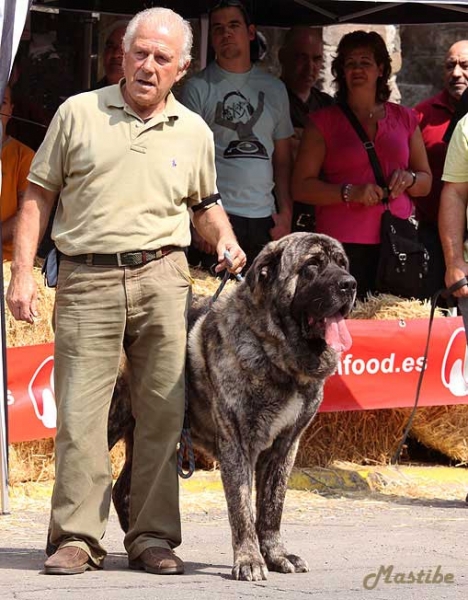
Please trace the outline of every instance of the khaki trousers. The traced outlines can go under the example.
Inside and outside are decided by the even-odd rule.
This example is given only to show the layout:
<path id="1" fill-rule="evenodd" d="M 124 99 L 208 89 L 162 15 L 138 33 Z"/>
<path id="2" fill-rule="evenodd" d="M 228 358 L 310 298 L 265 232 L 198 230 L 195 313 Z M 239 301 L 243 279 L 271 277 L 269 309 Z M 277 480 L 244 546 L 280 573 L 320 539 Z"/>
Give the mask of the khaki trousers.
<path id="1" fill-rule="evenodd" d="M 140 267 L 94 267 L 61 259 L 56 297 L 55 392 L 58 412 L 56 443 L 56 477 L 52 499 L 50 541 L 57 546 L 74 545 L 85 550 L 98 566 L 106 554 L 101 542 L 105 532 L 110 507 L 112 480 L 107 441 L 107 424 L 110 402 L 119 367 L 122 347 L 127 355 L 130 371 L 132 411 L 136 421 L 130 505 L 130 528 L 125 538 L 125 544 L 130 560 L 135 558 L 150 546 L 174 548 L 181 540 L 176 453 L 184 418 L 184 380 L 187 310 L 190 297 L 190 277 L 184 252 L 176 252 Z"/>

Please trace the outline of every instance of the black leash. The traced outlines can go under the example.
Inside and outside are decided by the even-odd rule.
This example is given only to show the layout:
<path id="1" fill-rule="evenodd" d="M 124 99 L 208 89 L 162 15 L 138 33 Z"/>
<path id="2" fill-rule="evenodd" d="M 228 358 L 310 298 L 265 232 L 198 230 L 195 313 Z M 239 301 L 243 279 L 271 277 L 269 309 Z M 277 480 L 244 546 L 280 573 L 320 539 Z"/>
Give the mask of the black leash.
<path id="1" fill-rule="evenodd" d="M 181 437 L 177 454 L 177 467 L 179 476 L 184 479 L 190 478 L 193 474 L 195 470 L 195 459 L 190 428 L 190 423 L 188 407 L 188 373 L 186 368 L 185 375 L 185 411 L 183 428 L 181 433 Z M 226 270 L 222 279 L 221 283 L 213 296 L 210 300 L 210 307 L 218 298 L 230 277 L 230 273 Z M 228 251 L 225 251 L 224 256 L 229 267 L 232 267 L 232 260 Z M 234 275 L 239 282 L 244 279 L 240 274 Z M 185 462 L 188 466 L 185 471 L 184 466 Z"/>
<path id="2" fill-rule="evenodd" d="M 398 464 L 402 449 L 407 439 L 409 433 L 418 407 L 420 392 L 425 372 L 431 332 L 437 301 L 441 296 L 447 299 L 456 291 L 468 284 L 468 280 L 464 277 L 451 286 L 447 289 L 442 288 L 435 293 L 431 299 L 431 307 L 426 344 L 424 352 L 423 361 L 417 385 L 414 405 L 401 440 L 391 460 L 391 465 Z"/>

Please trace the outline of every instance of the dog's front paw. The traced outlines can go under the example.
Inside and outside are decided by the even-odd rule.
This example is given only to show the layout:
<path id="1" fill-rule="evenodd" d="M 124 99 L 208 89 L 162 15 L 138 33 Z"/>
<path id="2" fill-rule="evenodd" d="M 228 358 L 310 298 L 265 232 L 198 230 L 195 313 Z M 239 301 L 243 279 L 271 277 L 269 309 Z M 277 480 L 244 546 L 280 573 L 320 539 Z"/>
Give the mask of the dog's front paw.
<path id="1" fill-rule="evenodd" d="M 309 572 L 309 567 L 307 562 L 300 557 L 296 555 L 285 553 L 271 553 L 264 556 L 269 570 L 284 573 L 290 573 Z"/>
<path id="2" fill-rule="evenodd" d="M 266 580 L 268 571 L 267 567 L 263 559 L 260 555 L 243 555 L 242 557 L 238 557 L 235 562 L 232 571 L 233 578 L 236 580 L 253 581 L 257 581 Z"/>

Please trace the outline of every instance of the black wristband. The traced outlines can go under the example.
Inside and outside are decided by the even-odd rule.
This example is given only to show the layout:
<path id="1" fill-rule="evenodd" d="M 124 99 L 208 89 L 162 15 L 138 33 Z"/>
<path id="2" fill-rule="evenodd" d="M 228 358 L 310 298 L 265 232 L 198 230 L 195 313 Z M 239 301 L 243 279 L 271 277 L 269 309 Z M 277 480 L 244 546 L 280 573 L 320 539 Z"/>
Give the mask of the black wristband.
<path id="1" fill-rule="evenodd" d="M 221 199 L 221 195 L 218 193 L 214 194 L 213 194 L 208 197 L 204 198 L 201 202 L 191 207 L 193 212 L 195 213 L 199 211 L 200 210 L 207 209 L 217 204 L 220 199 Z"/>

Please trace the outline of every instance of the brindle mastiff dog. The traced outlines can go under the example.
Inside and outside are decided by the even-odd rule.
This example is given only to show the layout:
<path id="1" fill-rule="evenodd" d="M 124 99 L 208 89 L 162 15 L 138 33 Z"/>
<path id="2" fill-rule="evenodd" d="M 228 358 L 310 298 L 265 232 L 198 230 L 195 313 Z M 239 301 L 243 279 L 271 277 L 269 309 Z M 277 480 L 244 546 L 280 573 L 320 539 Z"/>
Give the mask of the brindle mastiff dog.
<path id="1" fill-rule="evenodd" d="M 230 521 L 234 554 L 233 578 L 244 580 L 266 580 L 268 569 L 285 573 L 309 571 L 306 561 L 288 551 L 281 540 L 280 526 L 288 478 L 292 469 L 300 437 L 316 413 L 322 400 L 325 379 L 336 371 L 338 354 L 351 346 L 351 340 L 344 321 L 355 301 L 356 281 L 348 272 L 348 261 L 340 244 L 328 236 L 308 233 L 294 233 L 265 247 L 247 273 L 244 281 L 223 294 L 211 308 L 207 299 L 196 299 L 190 315 L 191 326 L 188 344 L 188 387 L 191 430 L 194 443 L 219 461 Z M 111 445 L 124 434 L 128 445 L 127 461 L 114 489 L 113 498 L 123 528 L 128 529 L 128 500 L 131 464 L 132 420 L 127 396 L 119 380 L 111 410 L 109 436 Z M 256 512 L 251 504 L 254 478 L 256 486 Z"/>

